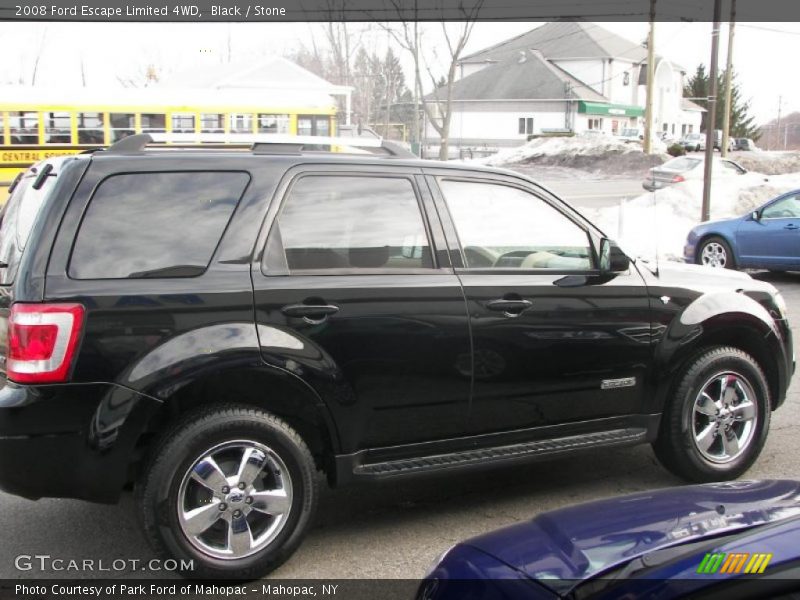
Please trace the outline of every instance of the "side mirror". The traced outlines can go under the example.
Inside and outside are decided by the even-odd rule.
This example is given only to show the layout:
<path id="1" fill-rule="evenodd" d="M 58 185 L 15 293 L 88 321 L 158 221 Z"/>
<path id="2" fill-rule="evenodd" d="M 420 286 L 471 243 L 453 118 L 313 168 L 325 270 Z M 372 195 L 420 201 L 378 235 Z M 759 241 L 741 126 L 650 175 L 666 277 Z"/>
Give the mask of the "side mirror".
<path id="1" fill-rule="evenodd" d="M 750 216 L 751 220 L 756 221 L 760 221 L 760 215 L 759 211 L 755 210 L 756 211 L 752 211 Z"/>
<path id="2" fill-rule="evenodd" d="M 630 266 L 630 260 L 619 247 L 615 242 L 607 238 L 602 238 L 600 244 L 600 271 L 604 273 L 619 273 L 627 271 Z"/>

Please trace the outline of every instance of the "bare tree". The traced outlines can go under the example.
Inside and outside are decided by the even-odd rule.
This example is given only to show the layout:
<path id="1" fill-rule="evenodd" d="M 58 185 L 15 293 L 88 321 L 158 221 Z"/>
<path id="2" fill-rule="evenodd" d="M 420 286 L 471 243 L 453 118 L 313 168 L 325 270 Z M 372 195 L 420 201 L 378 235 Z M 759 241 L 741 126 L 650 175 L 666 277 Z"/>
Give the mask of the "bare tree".
<path id="1" fill-rule="evenodd" d="M 41 32 L 36 48 L 33 65 L 31 79 L 31 85 L 35 87 L 37 77 L 39 64 L 45 48 L 47 35 L 47 27 L 44 27 Z"/>
<path id="2" fill-rule="evenodd" d="M 458 64 L 472 31 L 482 4 L 481 0 L 468 10 L 461 5 L 465 20 L 455 23 L 455 28 L 442 21 L 441 31 L 448 54 L 446 75 L 444 77 L 444 85 L 439 86 L 430 63 L 423 50 L 422 33 L 418 21 L 409 22 L 401 21 L 398 29 L 389 24 L 383 25 L 400 46 L 410 54 L 413 60 L 415 76 L 415 89 L 419 95 L 423 89 L 423 78 L 427 75 L 434 90 L 421 103 L 427 120 L 440 137 L 439 159 L 444 160 L 448 159 L 450 125 L 452 114 L 452 95 L 453 85 L 456 80 Z M 399 5 L 395 4 L 396 10 L 400 13 Z"/>
<path id="3" fill-rule="evenodd" d="M 141 66 L 132 74 L 123 76 L 117 75 L 117 80 L 123 87 L 132 88 L 148 87 L 153 84 L 158 83 L 163 75 L 162 68 L 151 62 Z"/>

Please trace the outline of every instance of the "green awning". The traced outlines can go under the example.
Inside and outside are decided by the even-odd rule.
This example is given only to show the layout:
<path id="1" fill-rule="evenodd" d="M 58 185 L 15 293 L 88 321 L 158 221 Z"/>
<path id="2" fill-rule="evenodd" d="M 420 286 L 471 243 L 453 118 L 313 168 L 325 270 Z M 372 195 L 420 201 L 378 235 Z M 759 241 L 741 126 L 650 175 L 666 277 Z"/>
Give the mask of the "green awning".
<path id="1" fill-rule="evenodd" d="M 623 117 L 635 117 L 644 116 L 645 111 L 644 108 L 638 106 L 604 103 L 583 101 L 578 101 L 578 112 L 589 114 L 614 116 Z"/>

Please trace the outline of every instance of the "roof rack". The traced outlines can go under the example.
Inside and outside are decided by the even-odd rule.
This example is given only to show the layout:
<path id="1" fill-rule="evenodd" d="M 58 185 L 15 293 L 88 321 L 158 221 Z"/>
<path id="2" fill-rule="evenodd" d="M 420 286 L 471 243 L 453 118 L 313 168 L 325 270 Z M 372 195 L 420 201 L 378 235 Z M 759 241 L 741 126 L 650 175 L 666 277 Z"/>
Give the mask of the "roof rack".
<path id="1" fill-rule="evenodd" d="M 111 145 L 105 152 L 120 154 L 140 153 L 150 145 L 156 143 L 176 144 L 180 147 L 201 147 L 198 142 L 219 144 L 214 147 L 249 146 L 254 154 L 301 154 L 304 149 L 316 151 L 322 146 L 332 146 L 349 148 L 368 149 L 367 153 L 376 150 L 394 158 L 418 158 L 413 153 L 396 143 L 385 140 L 379 137 L 360 137 L 298 136 L 279 134 L 228 134 L 220 133 L 198 134 L 153 134 L 145 133 L 127 136 Z"/>

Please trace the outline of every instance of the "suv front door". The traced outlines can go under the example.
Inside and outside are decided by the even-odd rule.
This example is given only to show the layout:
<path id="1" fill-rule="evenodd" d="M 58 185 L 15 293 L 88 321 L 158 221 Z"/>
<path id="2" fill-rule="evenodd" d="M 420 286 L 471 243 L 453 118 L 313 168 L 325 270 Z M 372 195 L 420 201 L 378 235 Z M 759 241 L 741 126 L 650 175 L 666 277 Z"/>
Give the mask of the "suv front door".
<path id="1" fill-rule="evenodd" d="M 439 221 L 431 218 L 430 195 L 417 169 L 336 166 L 335 171 L 314 166 L 296 170 L 285 178 L 269 212 L 263 254 L 253 268 L 256 316 L 263 359 L 293 372 L 311 384 L 326 401 L 338 426 L 343 452 L 439 439 L 464 434 L 470 387 L 470 340 L 463 292 L 450 264 Z"/>
<path id="2" fill-rule="evenodd" d="M 627 273 L 602 276 L 596 268 L 596 256 L 586 223 L 552 196 L 517 179 L 457 177 L 441 173 L 429 178 L 446 226 L 445 230 L 452 250 L 454 237 L 457 241 L 453 260 L 467 297 L 474 348 L 474 380 L 470 425 L 473 433 L 495 432 L 641 414 L 647 365 L 650 361 L 650 325 L 648 300 L 643 280 L 633 266 Z"/>

